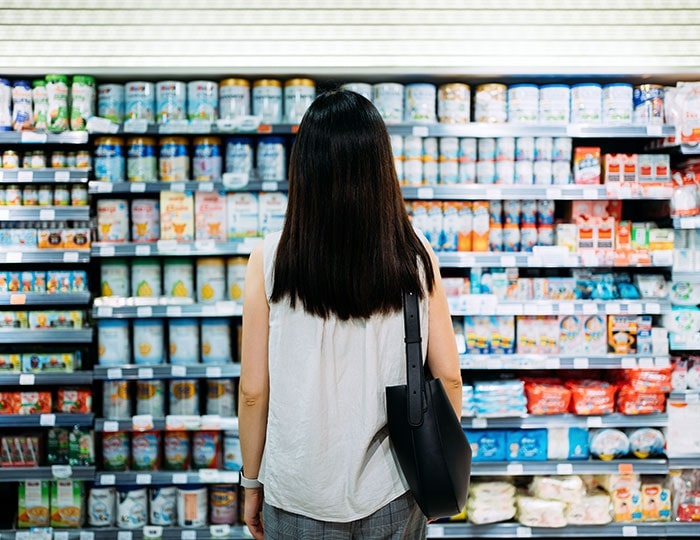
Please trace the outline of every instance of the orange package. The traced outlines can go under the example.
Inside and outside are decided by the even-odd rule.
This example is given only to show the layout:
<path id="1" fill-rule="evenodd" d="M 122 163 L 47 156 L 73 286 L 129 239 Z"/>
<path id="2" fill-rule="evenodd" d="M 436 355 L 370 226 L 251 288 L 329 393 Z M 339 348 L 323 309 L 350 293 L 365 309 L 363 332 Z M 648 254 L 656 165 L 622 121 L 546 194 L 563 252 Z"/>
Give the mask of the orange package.
<path id="1" fill-rule="evenodd" d="M 670 365 L 666 367 L 633 369 L 629 369 L 619 372 L 618 379 L 619 383 L 631 386 L 636 392 L 641 393 L 663 394 L 670 392 L 672 388 L 671 381 L 671 375 L 674 367 Z"/>
<path id="2" fill-rule="evenodd" d="M 19 392 L 19 407 L 18 414 L 25 415 L 50 413 L 52 404 L 51 393 L 49 392 Z"/>
<path id="3" fill-rule="evenodd" d="M 19 414 L 19 394 L 16 392 L 0 392 L 0 414 Z"/>
<path id="4" fill-rule="evenodd" d="M 637 415 L 659 413 L 663 413 L 665 409 L 666 395 L 662 393 L 639 393 L 632 385 L 623 385 L 620 389 L 617 398 L 617 408 L 618 412 L 628 415 Z"/>
<path id="5" fill-rule="evenodd" d="M 615 409 L 615 401 L 616 387 L 612 384 L 605 381 L 586 379 L 585 380 L 567 381 L 564 385 L 572 392 L 571 397 L 570 412 L 579 415 L 600 415 L 613 413 Z"/>
<path id="6" fill-rule="evenodd" d="M 571 399 L 571 391 L 564 386 L 559 380 L 540 380 L 534 379 L 525 381 L 525 390 L 527 401 L 528 413 L 535 415 L 563 414 L 568 411 Z"/>
<path id="7" fill-rule="evenodd" d="M 67 413 L 77 413 L 86 414 L 92 412 L 92 391 L 89 389 L 59 389 L 57 393 L 56 412 Z"/>

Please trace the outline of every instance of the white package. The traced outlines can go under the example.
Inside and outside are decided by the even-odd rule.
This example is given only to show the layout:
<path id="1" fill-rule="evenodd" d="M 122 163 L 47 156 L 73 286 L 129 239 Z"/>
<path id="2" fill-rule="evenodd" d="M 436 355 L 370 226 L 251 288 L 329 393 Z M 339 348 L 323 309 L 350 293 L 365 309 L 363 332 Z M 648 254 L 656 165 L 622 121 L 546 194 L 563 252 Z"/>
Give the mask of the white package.
<path id="1" fill-rule="evenodd" d="M 667 405 L 668 423 L 667 432 L 666 451 L 667 457 L 694 457 L 700 455 L 700 422 L 697 421 L 700 416 L 700 402 L 692 403 L 681 401 L 670 400 Z"/>
<path id="2" fill-rule="evenodd" d="M 511 520 L 515 515 L 516 511 L 514 502 L 509 505 L 510 506 L 503 505 L 499 507 L 484 507 L 472 508 L 467 505 L 467 518 L 471 523 L 479 525 L 507 521 Z"/>
<path id="3" fill-rule="evenodd" d="M 543 527 L 554 528 L 565 527 L 567 523 L 565 516 L 566 503 L 559 501 L 547 500 L 526 496 L 519 496 L 516 498 L 518 522 L 527 527 Z"/>
<path id="4" fill-rule="evenodd" d="M 530 484 L 529 491 L 533 496 L 540 499 L 560 501 L 567 503 L 572 503 L 580 501 L 585 494 L 585 486 L 580 476 L 559 476 L 555 477 L 535 476 Z"/>
<path id="5" fill-rule="evenodd" d="M 483 500 L 488 500 L 492 499 L 497 501 L 507 499 L 513 499 L 515 495 L 515 487 L 510 483 L 502 481 L 494 481 L 490 482 L 471 482 L 468 495 L 470 500 L 474 499 Z"/>
<path id="6" fill-rule="evenodd" d="M 579 502 L 573 503 L 568 505 L 565 513 L 566 520 L 569 525 L 603 525 L 612 522 L 611 507 L 611 499 L 607 494 L 600 493 L 585 495 Z"/>

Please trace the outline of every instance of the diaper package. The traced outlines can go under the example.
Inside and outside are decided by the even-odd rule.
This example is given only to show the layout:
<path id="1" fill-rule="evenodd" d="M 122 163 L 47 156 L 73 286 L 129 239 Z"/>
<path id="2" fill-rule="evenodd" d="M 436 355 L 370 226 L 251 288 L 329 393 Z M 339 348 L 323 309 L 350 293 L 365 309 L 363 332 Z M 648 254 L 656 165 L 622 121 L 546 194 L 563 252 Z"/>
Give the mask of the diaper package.
<path id="1" fill-rule="evenodd" d="M 565 513 L 566 520 L 569 525 L 604 525 L 612 522 L 611 505 L 611 500 L 610 496 L 601 492 L 585 495 L 582 499 L 567 506 Z"/>
<path id="2" fill-rule="evenodd" d="M 626 434 L 620 430 L 609 428 L 607 429 L 592 430 L 590 433 L 589 446 L 591 455 L 602 460 L 607 461 L 623 457 L 630 453 L 630 442 Z"/>
<path id="3" fill-rule="evenodd" d="M 660 430 L 652 428 L 638 428 L 636 429 L 627 431 L 631 451 L 634 456 L 642 459 L 662 455 L 665 447 L 665 439 L 664 434 Z"/>
<path id="4" fill-rule="evenodd" d="M 509 461 L 547 461 L 547 446 L 548 438 L 546 429 L 539 429 L 517 430 L 507 430 L 506 434 L 507 454 L 506 459 Z"/>
<path id="5" fill-rule="evenodd" d="M 565 527 L 567 523 L 565 515 L 566 503 L 560 501 L 539 499 L 539 498 L 521 495 L 516 498 L 517 512 L 517 516 L 518 522 L 527 527 L 541 527 L 554 528 Z"/>
<path id="6" fill-rule="evenodd" d="M 483 462 L 504 461 L 506 458 L 506 438 L 505 431 L 501 430 L 464 430 L 470 444 L 472 452 L 472 462 Z"/>
<path id="7" fill-rule="evenodd" d="M 474 524 L 484 524 L 510 520 L 515 516 L 515 487 L 507 481 L 492 481 L 490 482 L 472 482 L 469 489 L 466 509 L 467 513 L 467 519 Z"/>
<path id="8" fill-rule="evenodd" d="M 671 517 L 671 495 L 670 490 L 665 488 L 659 483 L 654 483 L 646 484 L 642 485 L 641 493 L 642 521 L 670 521 Z"/>
<path id="9" fill-rule="evenodd" d="M 585 485 L 581 477 L 577 475 L 572 475 L 568 476 L 534 476 L 529 487 L 529 493 L 533 496 L 539 499 L 559 501 L 565 503 L 575 503 L 581 501 L 586 492 Z"/>
<path id="10" fill-rule="evenodd" d="M 613 504 L 613 508 L 614 518 L 616 522 L 626 522 L 641 521 L 642 517 L 641 492 L 638 490 L 630 490 L 623 487 L 612 492 L 611 496 Z"/>
<path id="11" fill-rule="evenodd" d="M 577 427 L 557 427 L 547 429 L 547 459 L 552 460 L 567 460 L 588 459 L 589 455 L 588 429 Z"/>

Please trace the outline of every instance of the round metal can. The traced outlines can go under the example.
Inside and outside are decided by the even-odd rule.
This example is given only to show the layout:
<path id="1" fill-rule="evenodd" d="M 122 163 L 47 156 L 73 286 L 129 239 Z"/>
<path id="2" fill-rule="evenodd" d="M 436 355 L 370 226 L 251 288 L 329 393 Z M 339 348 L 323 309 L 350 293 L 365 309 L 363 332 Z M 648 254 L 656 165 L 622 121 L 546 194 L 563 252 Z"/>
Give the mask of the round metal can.
<path id="1" fill-rule="evenodd" d="M 201 80 L 196 80 L 188 83 L 187 88 L 187 113 L 189 120 L 202 120 L 210 122 L 215 122 L 218 118 L 218 106 L 219 102 L 218 91 L 218 86 L 215 81 Z"/>
<path id="2" fill-rule="evenodd" d="M 160 202 L 156 199 L 133 199 L 131 202 L 131 237 L 133 242 L 156 242 L 160 237 Z"/>
<path id="3" fill-rule="evenodd" d="M 520 228 L 516 225 L 510 225 L 506 224 L 503 229 L 503 246 L 505 252 L 518 252 L 521 250 L 520 235 Z"/>
<path id="4" fill-rule="evenodd" d="M 32 100 L 32 90 L 29 81 L 20 80 L 13 83 L 12 92 L 12 129 L 17 130 L 30 129 L 33 125 Z"/>
<path id="5" fill-rule="evenodd" d="M 552 156 L 552 161 L 561 161 L 570 162 L 572 158 L 572 151 L 573 143 L 571 138 L 565 137 L 558 137 L 553 139 Z"/>
<path id="6" fill-rule="evenodd" d="M 474 138 L 461 138 L 459 141 L 459 156 L 460 163 L 471 162 L 477 162 L 477 140 Z"/>
<path id="7" fill-rule="evenodd" d="M 88 524 L 92 527 L 107 527 L 115 525 L 116 517 L 116 489 L 113 487 L 98 487 L 94 486 L 90 488 L 87 503 L 87 512 Z"/>
<path id="8" fill-rule="evenodd" d="M 119 296 L 124 297 L 129 296 L 129 267 L 128 262 L 124 259 L 103 259 L 100 266 L 101 296 Z"/>
<path id="9" fill-rule="evenodd" d="M 165 431 L 163 436 L 164 438 L 164 468 L 167 470 L 188 470 L 190 463 L 190 434 L 186 431 Z"/>
<path id="10" fill-rule="evenodd" d="M 70 191 L 70 202 L 71 206 L 88 206 L 88 192 L 87 188 L 85 184 L 72 184 Z"/>
<path id="11" fill-rule="evenodd" d="M 156 108 L 155 97 L 154 84 L 150 82 L 140 81 L 126 82 L 125 89 L 125 118 L 129 120 L 144 120 L 149 123 L 153 123 L 155 119 L 155 112 Z"/>
<path id="12" fill-rule="evenodd" d="M 507 94 L 507 100 L 508 122 L 517 123 L 537 123 L 539 115 L 539 89 L 537 85 L 531 84 L 518 84 L 508 87 Z"/>
<path id="13" fill-rule="evenodd" d="M 521 246 L 521 250 L 527 252 L 531 252 L 533 247 L 537 244 L 538 238 L 538 234 L 536 226 L 526 226 L 520 228 Z"/>
<path id="14" fill-rule="evenodd" d="M 199 404 L 198 381 L 195 379 L 174 379 L 169 382 L 169 413 L 175 415 L 195 415 L 199 414 Z"/>
<path id="15" fill-rule="evenodd" d="M 488 200 L 489 218 L 489 223 L 494 224 L 503 224 L 503 206 L 501 200 Z"/>
<path id="16" fill-rule="evenodd" d="M 134 364 L 156 365 L 164 363 L 164 323 L 162 319 L 134 319 L 133 324 L 133 358 Z M 164 416 L 164 410 L 162 406 L 164 393 L 162 387 L 158 393 L 159 398 L 154 394 L 147 393 L 142 395 L 140 391 L 146 389 L 139 386 L 137 389 L 137 404 L 141 405 L 141 400 L 149 396 L 157 401 L 159 399 L 161 404 L 160 415 L 153 413 L 139 412 L 136 414 L 152 414 L 155 416 Z M 151 382 L 163 382 L 161 381 L 138 381 L 139 384 L 143 383 L 147 384 Z"/>
<path id="17" fill-rule="evenodd" d="M 120 124 L 124 121 L 125 103 L 124 99 L 125 91 L 124 85 L 118 84 L 102 84 L 98 86 L 97 96 L 98 94 L 98 116 L 104 118 L 108 119 L 115 123 Z"/>
<path id="18" fill-rule="evenodd" d="M 122 471 L 127 469 L 130 461 L 130 450 L 129 433 L 124 431 L 105 433 L 102 435 L 103 457 L 103 466 L 106 471 Z"/>
<path id="19" fill-rule="evenodd" d="M 161 295 L 162 288 L 161 269 L 161 264 L 159 260 L 155 259 L 134 259 L 131 264 L 131 296 L 136 297 L 157 297 Z"/>
<path id="20" fill-rule="evenodd" d="M 521 160 L 515 162 L 515 183 L 522 185 L 530 185 L 534 183 L 534 170 L 533 161 L 527 160 Z"/>
<path id="21" fill-rule="evenodd" d="M 562 185 L 568 184 L 572 183 L 571 161 L 554 161 L 552 164 L 552 180 L 553 184 Z"/>
<path id="22" fill-rule="evenodd" d="M 147 488 L 138 486 L 119 486 L 117 489 L 117 527 L 124 529 L 139 529 L 147 525 L 148 515 L 148 503 Z"/>
<path id="23" fill-rule="evenodd" d="M 507 89 L 506 85 L 498 83 L 490 83 L 477 86 L 475 97 L 475 122 L 498 123 L 506 122 L 507 118 Z"/>
<path id="24" fill-rule="evenodd" d="M 553 158 L 553 138 L 549 137 L 537 137 L 535 140 L 534 150 L 535 148 L 534 157 L 535 161 L 551 161 Z"/>
<path id="25" fill-rule="evenodd" d="M 98 363 L 102 366 L 120 366 L 130 364 L 129 320 L 115 319 L 101 319 L 97 322 L 98 334 Z"/>
<path id="26" fill-rule="evenodd" d="M 252 139 L 245 137 L 233 137 L 226 140 L 226 172 L 244 174 L 249 179 L 253 169 L 253 150 Z"/>
<path id="27" fill-rule="evenodd" d="M 537 210 L 537 201 L 533 200 L 521 200 L 521 225 L 530 226 L 534 227 L 536 222 Z"/>
<path id="28" fill-rule="evenodd" d="M 174 120 L 184 120 L 186 117 L 186 108 L 187 88 L 185 82 L 179 81 L 167 80 L 156 83 L 156 98 L 157 124 L 165 124 Z"/>
<path id="29" fill-rule="evenodd" d="M 492 223 L 489 227 L 489 231 L 488 246 L 490 252 L 503 252 L 503 226 L 500 224 L 496 224 Z"/>
<path id="30" fill-rule="evenodd" d="M 537 245 L 542 246 L 550 246 L 554 245 L 554 229 L 552 225 L 544 225 L 542 226 L 538 226 L 537 231 Z"/>
<path id="31" fill-rule="evenodd" d="M 533 171 L 534 183 L 539 185 L 548 184 L 552 184 L 552 161 L 535 161 L 533 167 Z"/>
<path id="32" fill-rule="evenodd" d="M 240 442 L 238 432 L 232 431 L 225 431 L 224 434 L 223 466 L 225 470 L 240 470 L 242 467 L 242 462 Z"/>
<path id="33" fill-rule="evenodd" d="M 131 399 L 129 382 L 124 380 L 110 380 L 103 383 L 103 413 L 105 418 L 111 420 L 130 419 L 132 415 L 131 412 Z M 108 320 L 98 322 L 109 322 Z M 120 366 L 127 364 L 119 364 Z"/>
<path id="34" fill-rule="evenodd" d="M 4 150 L 2 158 L 2 167 L 6 169 L 10 168 L 13 169 L 19 167 L 19 155 L 13 150 Z"/>
<path id="35" fill-rule="evenodd" d="M 602 123 L 602 89 L 601 85 L 593 83 L 582 83 L 571 86 L 571 123 Z"/>
<path id="36" fill-rule="evenodd" d="M 631 84 L 623 83 L 606 84 L 603 88 L 603 122 L 606 124 L 631 124 L 633 115 L 633 88 Z"/>
<path id="37" fill-rule="evenodd" d="M 534 161 L 535 157 L 535 137 L 517 137 L 515 144 L 515 158 L 518 162 L 520 160 L 527 161 Z"/>
<path id="38" fill-rule="evenodd" d="M 539 98 L 539 122 L 543 124 L 567 124 L 570 120 L 570 86 L 562 84 L 553 84 L 549 85 L 544 85 L 540 87 Z"/>
<path id="39" fill-rule="evenodd" d="M 157 174 L 156 147 L 155 139 L 148 137 L 131 137 L 127 139 L 127 180 L 133 182 L 155 182 L 158 178 Z"/>
<path id="40" fill-rule="evenodd" d="M 537 224 L 540 225 L 550 225 L 550 226 L 554 224 L 555 211 L 555 203 L 553 200 L 543 199 L 537 201 Z"/>
<path id="41" fill-rule="evenodd" d="M 397 83 L 381 83 L 373 85 L 372 89 L 373 93 L 373 102 L 386 124 L 397 124 L 402 122 L 404 117 L 404 85 Z"/>
<path id="42" fill-rule="evenodd" d="M 285 121 L 290 124 L 299 124 L 304 114 L 315 98 L 316 94 L 315 84 L 313 80 L 304 78 L 299 78 L 286 81 L 284 89 L 284 99 Z"/>
<path id="43" fill-rule="evenodd" d="M 634 88 L 633 95 L 633 106 L 634 110 L 633 115 L 634 123 L 643 125 L 652 124 L 662 124 L 664 120 L 664 89 L 662 85 L 652 84 L 643 84 Z"/>
<path id="44" fill-rule="evenodd" d="M 231 353 L 231 335 L 229 321 L 226 319 L 214 318 L 216 319 L 203 319 L 201 322 L 201 361 L 205 364 L 223 364 L 232 362 Z"/>
<path id="45" fill-rule="evenodd" d="M 74 131 L 83 131 L 87 129 L 87 122 L 90 117 L 94 116 L 95 112 L 95 80 L 93 77 L 84 75 L 75 75 L 72 80 L 71 93 L 70 129 Z"/>
<path id="46" fill-rule="evenodd" d="M 227 277 L 227 283 L 228 299 L 237 302 L 242 302 L 244 289 L 245 275 L 248 261 L 248 257 L 239 256 L 234 257 L 229 257 L 227 260 L 227 269 L 226 273 Z"/>
<path id="47" fill-rule="evenodd" d="M 194 266 L 191 259 L 177 257 L 179 258 L 169 258 L 164 261 L 163 272 L 163 278 L 164 292 L 165 296 L 179 298 L 194 298 Z"/>
<path id="48" fill-rule="evenodd" d="M 286 180 L 286 154 L 284 140 L 282 137 L 264 137 L 259 140 L 257 148 L 257 170 L 260 180 L 265 181 L 281 181 Z"/>
<path id="49" fill-rule="evenodd" d="M 192 464 L 195 469 L 218 469 L 220 465 L 222 448 L 221 447 L 221 431 L 195 431 L 192 437 Z"/>
<path id="50" fill-rule="evenodd" d="M 166 137 L 160 140 L 160 158 L 159 162 L 160 178 L 163 181 L 187 181 L 189 173 L 189 161 L 187 139 L 183 137 Z"/>
<path id="51" fill-rule="evenodd" d="M 341 85 L 341 89 L 351 91 L 357 93 L 361 95 L 370 101 L 372 101 L 372 85 L 367 83 L 359 82 L 352 82 Z"/>
<path id="52" fill-rule="evenodd" d="M 171 319 L 168 321 L 169 331 L 169 357 L 171 365 L 191 365 L 199 363 L 199 326 L 196 319 L 186 318 L 180 319 Z"/>
<path id="53" fill-rule="evenodd" d="M 504 223 L 507 225 L 519 225 L 520 223 L 521 202 L 518 200 L 503 200 L 503 209 Z"/>
<path id="54" fill-rule="evenodd" d="M 230 78 L 221 81 L 219 84 L 219 114 L 221 118 L 229 120 L 241 116 L 249 116 L 251 111 L 250 104 L 250 82 L 244 79 L 234 78 Z"/>
<path id="55" fill-rule="evenodd" d="M 131 445 L 132 459 L 132 468 L 137 471 L 151 470 L 157 470 L 160 465 L 160 441 L 159 432 L 155 431 L 147 431 L 143 432 L 133 432 Z"/>
<path id="56" fill-rule="evenodd" d="M 80 150 L 75 153 L 67 153 L 67 167 L 90 168 L 92 164 L 92 159 L 89 151 L 85 150 Z M 74 155 L 75 159 L 71 160 Z"/>
<path id="57" fill-rule="evenodd" d="M 68 129 L 69 125 L 68 92 L 68 77 L 64 75 L 59 75 L 51 74 L 46 76 L 46 86 L 48 105 L 48 113 L 47 115 L 48 129 L 53 132 L 62 132 Z"/>
<path id="58" fill-rule="evenodd" d="M 496 178 L 495 167 L 495 161 L 481 161 L 481 160 L 476 163 L 476 179 L 477 183 L 482 184 L 493 184 Z"/>
<path id="59" fill-rule="evenodd" d="M 237 490 L 235 485 L 212 485 L 209 490 L 210 502 L 210 520 L 212 524 L 235 524 L 238 520 L 238 505 Z"/>
<path id="60" fill-rule="evenodd" d="M 192 485 L 193 486 L 177 487 L 177 506 L 178 526 L 183 527 L 191 527 L 195 528 L 205 526 L 207 521 L 207 488 L 202 486 Z"/>
<path id="61" fill-rule="evenodd" d="M 236 415 L 234 392 L 234 385 L 232 379 L 209 379 L 207 382 L 208 389 L 207 396 L 207 414 L 218 415 L 224 417 L 235 417 Z"/>
<path id="62" fill-rule="evenodd" d="M 495 159 L 498 161 L 515 161 L 515 137 L 500 137 L 495 140 L 496 142 Z"/>
<path id="63" fill-rule="evenodd" d="M 226 287 L 225 268 L 225 263 L 223 258 L 217 257 L 206 257 L 197 259 L 196 268 L 197 296 L 197 302 L 208 304 L 224 300 Z"/>
<path id="64" fill-rule="evenodd" d="M 177 488 L 173 486 L 160 486 L 149 488 L 149 504 L 150 524 L 156 526 L 172 526 L 176 524 L 177 508 Z"/>
<path id="65" fill-rule="evenodd" d="M 283 116 L 282 87 L 280 80 L 268 79 L 254 80 L 252 92 L 252 110 L 254 116 L 261 116 L 261 124 L 281 124 Z"/>
<path id="66" fill-rule="evenodd" d="M 220 179 L 222 175 L 222 166 L 221 139 L 217 137 L 206 136 L 194 138 L 194 152 L 192 164 L 194 180 L 199 181 L 211 181 Z"/>
<path id="67" fill-rule="evenodd" d="M 406 84 L 405 89 L 404 121 L 408 123 L 436 123 L 436 104 L 437 90 L 435 85 L 424 83 Z"/>
<path id="68" fill-rule="evenodd" d="M 479 161 L 494 161 L 496 157 L 496 138 L 480 138 L 477 143 L 478 153 L 478 157 Z"/>
<path id="69" fill-rule="evenodd" d="M 438 121 L 441 123 L 456 124 L 462 124 L 469 123 L 470 119 L 470 86 L 460 83 L 450 83 L 438 87 L 437 110 Z"/>
<path id="70" fill-rule="evenodd" d="M 496 178 L 495 183 L 500 184 L 515 184 L 515 161 L 500 160 L 502 161 L 497 161 L 495 166 L 496 168 Z"/>
<path id="71" fill-rule="evenodd" d="M 95 168 L 95 179 L 99 181 L 114 182 L 124 182 L 125 160 L 123 148 L 123 140 L 118 137 L 98 137 L 95 141 L 95 156 L 94 160 Z"/>

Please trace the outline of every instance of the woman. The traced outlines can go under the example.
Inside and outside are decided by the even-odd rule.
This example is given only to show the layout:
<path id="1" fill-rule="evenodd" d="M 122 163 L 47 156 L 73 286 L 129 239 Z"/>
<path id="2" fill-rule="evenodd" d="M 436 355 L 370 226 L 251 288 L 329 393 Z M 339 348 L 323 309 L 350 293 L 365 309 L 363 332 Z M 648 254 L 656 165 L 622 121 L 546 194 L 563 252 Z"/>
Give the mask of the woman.
<path id="1" fill-rule="evenodd" d="M 291 156 L 288 207 L 283 232 L 268 235 L 251 253 L 244 288 L 242 352 L 239 405 L 239 424 L 243 462 L 241 485 L 245 487 L 245 520 L 255 538 L 269 538 L 424 538 L 426 522 L 410 493 L 391 451 L 386 424 L 385 387 L 406 383 L 402 298 L 404 288 L 419 291 L 423 348 L 432 375 L 441 379 L 457 415 L 461 412 L 461 374 L 449 311 L 435 256 L 423 237 L 412 229 L 397 179 L 387 130 L 379 113 L 367 99 L 350 91 L 334 91 L 317 97 L 302 120 Z"/>

